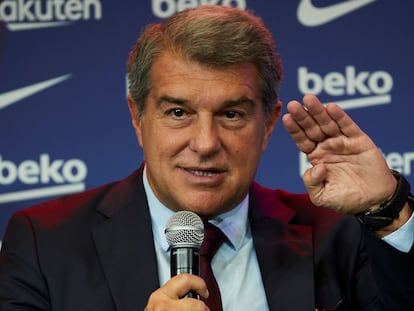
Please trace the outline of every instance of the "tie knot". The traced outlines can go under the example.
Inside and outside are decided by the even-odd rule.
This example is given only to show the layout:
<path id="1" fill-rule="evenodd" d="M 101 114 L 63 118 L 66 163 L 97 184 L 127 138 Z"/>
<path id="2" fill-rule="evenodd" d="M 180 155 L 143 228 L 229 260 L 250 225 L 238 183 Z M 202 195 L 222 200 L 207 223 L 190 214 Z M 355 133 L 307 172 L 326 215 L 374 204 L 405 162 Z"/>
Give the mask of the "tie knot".
<path id="1" fill-rule="evenodd" d="M 222 231 L 217 227 L 213 225 L 208 222 L 204 222 L 204 239 L 201 245 L 200 251 L 200 255 L 203 256 L 209 257 L 211 259 L 215 254 L 222 244 L 225 241 L 226 237 Z"/>

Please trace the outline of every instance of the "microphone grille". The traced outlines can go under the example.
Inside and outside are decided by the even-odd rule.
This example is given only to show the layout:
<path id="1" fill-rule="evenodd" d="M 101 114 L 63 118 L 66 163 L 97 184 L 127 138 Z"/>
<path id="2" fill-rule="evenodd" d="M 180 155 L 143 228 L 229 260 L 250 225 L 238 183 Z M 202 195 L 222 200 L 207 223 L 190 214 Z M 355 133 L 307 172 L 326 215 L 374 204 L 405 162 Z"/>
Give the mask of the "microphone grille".
<path id="1" fill-rule="evenodd" d="M 200 247 L 202 242 L 204 238 L 204 226 L 202 221 L 200 217 L 196 214 L 192 212 L 188 211 L 180 211 L 175 213 L 171 216 L 167 222 L 165 232 L 166 237 L 167 241 L 170 246 L 175 246 L 179 245 L 181 246 Z"/>

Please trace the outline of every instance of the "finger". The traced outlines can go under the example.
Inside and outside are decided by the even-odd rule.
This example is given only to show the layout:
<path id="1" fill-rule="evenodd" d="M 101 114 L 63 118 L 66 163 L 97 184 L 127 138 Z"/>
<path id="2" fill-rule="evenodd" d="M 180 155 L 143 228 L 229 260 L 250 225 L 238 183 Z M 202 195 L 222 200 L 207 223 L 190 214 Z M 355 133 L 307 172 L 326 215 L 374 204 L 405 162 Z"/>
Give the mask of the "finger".
<path id="1" fill-rule="evenodd" d="M 170 279 L 166 283 L 162 288 L 164 289 L 164 294 L 173 299 L 179 299 L 184 296 L 191 291 L 195 291 L 199 295 L 202 297 L 207 298 L 209 294 L 207 288 L 205 281 L 200 277 L 195 275 L 189 274 L 179 274 Z"/>
<path id="2" fill-rule="evenodd" d="M 210 310 L 205 303 L 201 300 L 191 298 L 180 299 L 176 304 L 173 304 L 177 306 L 172 310 L 176 311 L 210 311 Z M 172 307 L 169 307 L 164 310 L 166 311 L 171 311 Z"/>
<path id="3" fill-rule="evenodd" d="M 304 96 L 303 102 L 309 115 L 311 115 L 319 127 L 322 133 L 327 136 L 332 137 L 337 136 L 342 134 L 340 127 L 337 123 L 335 119 L 332 118 L 327 111 L 325 107 L 319 100 L 316 96 L 309 94 Z"/>
<path id="4" fill-rule="evenodd" d="M 316 121 L 308 111 L 306 107 L 301 104 L 297 101 L 290 101 L 287 105 L 287 109 L 295 121 L 303 130 L 310 139 L 316 141 L 320 141 L 324 139 L 325 135 Z"/>
<path id="5" fill-rule="evenodd" d="M 208 293 L 205 282 L 203 279 L 195 275 L 187 274 L 180 274 L 175 276 L 169 280 L 161 287 L 154 291 L 149 298 L 145 311 L 151 311 L 155 310 L 164 311 L 210 311 L 203 301 L 192 298 L 181 298 L 191 291 L 194 291 L 202 297 L 208 298 Z"/>
<path id="6" fill-rule="evenodd" d="M 348 115 L 344 110 L 337 105 L 332 103 L 327 105 L 326 110 L 329 115 L 336 123 L 340 129 L 341 133 L 346 136 L 349 137 L 355 136 L 359 136 L 363 134 L 362 130 L 359 127 Z"/>
<path id="7" fill-rule="evenodd" d="M 282 121 L 284 126 L 286 130 L 290 135 L 296 144 L 299 150 L 305 153 L 309 153 L 314 150 L 315 146 L 316 148 L 316 143 L 307 136 L 305 132 L 299 125 L 295 120 L 291 114 L 286 114 L 282 117 Z"/>
<path id="8" fill-rule="evenodd" d="M 161 295 L 157 290 L 151 294 L 149 301 L 144 310 L 147 311 L 207 311 L 211 311 L 202 300 L 198 300 L 193 298 L 177 299 L 166 299 L 166 296 Z"/>

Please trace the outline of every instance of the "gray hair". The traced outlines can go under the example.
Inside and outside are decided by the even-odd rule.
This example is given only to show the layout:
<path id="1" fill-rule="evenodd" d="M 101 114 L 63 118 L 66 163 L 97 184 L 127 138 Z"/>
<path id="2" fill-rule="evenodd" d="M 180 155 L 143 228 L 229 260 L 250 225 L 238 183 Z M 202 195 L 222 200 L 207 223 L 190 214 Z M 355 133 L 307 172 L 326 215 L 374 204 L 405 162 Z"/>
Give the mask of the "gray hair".
<path id="1" fill-rule="evenodd" d="M 259 74 L 259 84 L 266 120 L 270 116 L 278 100 L 278 93 L 282 76 L 282 68 L 280 59 L 276 51 L 276 47 L 270 32 L 265 26 L 260 18 L 247 11 L 236 8 L 213 5 L 205 5 L 200 7 L 179 12 L 163 23 L 151 24 L 146 27 L 136 43 L 132 48 L 129 54 L 127 65 L 129 83 L 129 91 L 134 101 L 138 106 L 141 118 L 144 114 L 146 100 L 151 88 L 151 69 L 154 62 L 159 55 L 166 51 L 174 52 L 189 59 L 213 68 L 222 68 L 239 63 L 248 62 L 255 65 Z"/>

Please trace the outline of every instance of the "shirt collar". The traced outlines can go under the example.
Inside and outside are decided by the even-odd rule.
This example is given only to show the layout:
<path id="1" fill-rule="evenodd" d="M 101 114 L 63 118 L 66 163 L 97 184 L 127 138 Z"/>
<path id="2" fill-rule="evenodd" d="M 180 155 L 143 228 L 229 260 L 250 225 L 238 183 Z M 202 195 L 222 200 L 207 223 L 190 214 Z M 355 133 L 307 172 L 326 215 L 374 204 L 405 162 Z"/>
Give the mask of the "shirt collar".
<path id="1" fill-rule="evenodd" d="M 208 221 L 220 228 L 226 236 L 232 245 L 237 250 L 239 250 L 245 237 L 247 228 L 248 212 L 248 204 L 249 198 L 247 194 L 243 201 L 237 205 L 234 209 L 220 215 Z M 169 246 L 164 234 L 165 227 L 168 220 L 174 213 L 174 212 L 160 202 L 152 190 L 147 178 L 146 165 L 143 172 L 143 182 L 145 191 L 147 196 L 150 213 L 152 224 L 154 238 L 159 244 L 164 251 L 168 251 Z"/>

